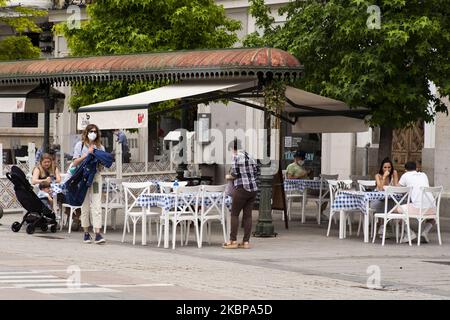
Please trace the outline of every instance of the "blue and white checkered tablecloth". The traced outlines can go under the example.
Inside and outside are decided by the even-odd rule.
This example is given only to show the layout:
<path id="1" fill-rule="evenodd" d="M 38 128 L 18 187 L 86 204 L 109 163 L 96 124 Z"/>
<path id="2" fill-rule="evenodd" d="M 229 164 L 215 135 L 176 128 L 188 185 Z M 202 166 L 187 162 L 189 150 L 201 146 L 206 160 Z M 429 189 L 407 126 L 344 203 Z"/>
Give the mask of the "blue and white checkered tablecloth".
<path id="1" fill-rule="evenodd" d="M 137 198 L 137 205 L 144 207 L 159 207 L 165 210 L 169 210 L 175 206 L 176 198 L 175 193 L 150 193 L 148 194 L 143 194 Z M 223 198 L 223 193 L 217 192 L 210 192 L 209 195 L 211 199 L 205 198 L 204 204 L 209 207 L 212 203 L 211 200 L 216 201 Z M 225 206 L 230 210 L 232 202 L 232 198 L 226 195 L 225 200 Z M 187 201 L 190 201 L 196 194 L 183 194 Z M 221 199 L 217 202 L 221 205 Z"/>
<path id="2" fill-rule="evenodd" d="M 312 189 L 319 190 L 321 186 L 321 181 L 319 180 L 296 179 L 285 179 L 284 182 L 284 187 L 285 191 L 302 191 L 305 189 Z M 325 181 L 323 181 L 323 188 L 328 188 L 328 183 Z"/>
<path id="3" fill-rule="evenodd" d="M 385 193 L 378 191 L 365 192 L 359 191 L 340 191 L 334 200 L 332 206 L 332 210 L 360 210 L 366 214 L 366 206 L 368 202 L 378 200 L 385 200 Z"/>

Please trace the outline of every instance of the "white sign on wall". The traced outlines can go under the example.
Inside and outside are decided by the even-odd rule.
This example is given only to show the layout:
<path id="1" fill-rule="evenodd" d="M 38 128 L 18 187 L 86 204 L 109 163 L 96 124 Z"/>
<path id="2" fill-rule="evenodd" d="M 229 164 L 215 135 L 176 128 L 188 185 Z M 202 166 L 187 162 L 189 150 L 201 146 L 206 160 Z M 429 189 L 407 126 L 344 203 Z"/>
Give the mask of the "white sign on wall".
<path id="1" fill-rule="evenodd" d="M 94 124 L 98 126 L 100 130 L 117 129 L 123 129 L 144 128 L 148 126 L 148 113 L 146 109 L 135 109 L 131 110 L 103 111 L 98 112 L 94 112 L 78 113 L 78 122 L 77 126 L 78 130 L 83 130 L 86 126 L 90 124 Z"/>

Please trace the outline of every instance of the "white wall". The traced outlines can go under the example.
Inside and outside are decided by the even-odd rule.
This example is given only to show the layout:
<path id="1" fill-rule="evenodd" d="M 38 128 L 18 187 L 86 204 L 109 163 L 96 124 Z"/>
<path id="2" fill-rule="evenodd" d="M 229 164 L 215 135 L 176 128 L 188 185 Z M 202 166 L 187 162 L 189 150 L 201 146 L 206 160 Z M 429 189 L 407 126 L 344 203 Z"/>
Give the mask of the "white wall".
<path id="1" fill-rule="evenodd" d="M 354 144 L 354 133 L 336 133 L 334 134 L 322 134 L 322 157 L 321 159 L 322 173 L 327 174 L 339 174 L 339 179 L 347 179 L 352 171 Z"/>

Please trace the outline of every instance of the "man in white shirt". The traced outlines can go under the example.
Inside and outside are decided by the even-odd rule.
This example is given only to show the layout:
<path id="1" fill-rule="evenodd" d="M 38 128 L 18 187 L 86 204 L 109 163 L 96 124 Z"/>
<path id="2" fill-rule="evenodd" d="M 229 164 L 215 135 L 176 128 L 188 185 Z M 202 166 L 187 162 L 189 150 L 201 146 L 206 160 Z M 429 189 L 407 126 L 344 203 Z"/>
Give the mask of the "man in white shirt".
<path id="1" fill-rule="evenodd" d="M 407 162 L 405 165 L 406 172 L 401 177 L 399 181 L 399 186 L 412 187 L 409 204 L 401 205 L 402 209 L 408 209 L 408 213 L 411 215 L 419 215 L 421 206 L 423 215 L 434 214 L 436 210 L 432 194 L 428 194 L 422 198 L 422 194 L 421 187 L 429 187 L 429 183 L 426 173 L 416 171 L 417 167 L 415 162 Z M 426 222 L 424 225 L 423 231 L 421 235 L 422 240 L 427 243 L 429 242 L 428 233 L 436 222 L 433 220 L 427 220 L 431 222 Z M 418 236 L 411 230 L 411 240 L 415 239 Z M 408 242 L 408 239 L 403 239 L 402 242 Z"/>

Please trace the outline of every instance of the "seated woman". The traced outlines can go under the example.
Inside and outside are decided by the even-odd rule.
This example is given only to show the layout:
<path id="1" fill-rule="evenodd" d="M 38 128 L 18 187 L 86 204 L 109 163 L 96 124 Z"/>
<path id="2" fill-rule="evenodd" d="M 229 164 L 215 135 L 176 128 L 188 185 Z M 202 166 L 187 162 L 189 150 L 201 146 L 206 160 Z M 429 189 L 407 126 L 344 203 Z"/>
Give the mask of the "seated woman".
<path id="1" fill-rule="evenodd" d="M 61 182 L 61 178 L 59 169 L 56 166 L 51 155 L 46 153 L 41 156 L 40 162 L 39 160 L 39 165 L 34 168 L 32 174 L 32 184 L 35 185 L 40 183 L 46 181 L 50 183 L 54 182 L 59 183 Z"/>
<path id="2" fill-rule="evenodd" d="M 379 171 L 375 176 L 376 184 L 376 190 L 380 191 L 384 191 L 384 187 L 389 186 L 397 186 L 399 180 L 397 171 L 395 170 L 392 161 L 387 157 L 382 160 L 381 165 Z M 385 208 L 385 200 L 377 200 L 371 202 L 370 208 L 374 210 L 376 214 L 384 212 Z M 388 210 L 393 208 L 394 205 L 391 200 L 388 204 Z M 382 235 L 383 225 L 381 224 L 378 231 L 378 234 Z M 387 238 L 392 236 L 390 234 Z"/>

